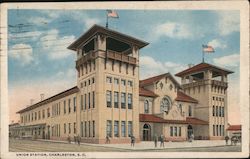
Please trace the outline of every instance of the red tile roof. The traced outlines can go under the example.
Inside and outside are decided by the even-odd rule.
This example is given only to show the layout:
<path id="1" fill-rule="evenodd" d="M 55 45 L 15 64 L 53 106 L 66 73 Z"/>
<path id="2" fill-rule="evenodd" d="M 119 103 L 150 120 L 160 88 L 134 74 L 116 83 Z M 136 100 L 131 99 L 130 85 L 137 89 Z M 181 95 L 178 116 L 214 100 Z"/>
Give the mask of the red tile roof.
<path id="1" fill-rule="evenodd" d="M 156 76 L 152 77 L 142 80 L 140 80 L 140 86 L 145 86 L 153 84 L 153 83 L 158 81 L 162 79 L 162 78 L 167 76 L 168 77 L 172 79 L 172 80 L 177 86 L 178 87 L 180 88 L 180 85 L 174 78 L 170 73 L 166 73 Z"/>
<path id="2" fill-rule="evenodd" d="M 64 97 L 70 95 L 79 91 L 79 88 L 76 86 L 74 87 L 59 93 L 55 95 L 44 100 L 32 105 L 17 112 L 18 113 L 22 113 L 36 108 L 40 106 L 54 101 Z"/>
<path id="3" fill-rule="evenodd" d="M 191 117 L 187 117 L 186 120 L 166 120 L 157 116 L 150 114 L 140 114 L 139 117 L 139 121 L 141 122 L 145 122 L 162 123 L 166 123 L 179 124 L 183 124 L 200 125 L 208 125 L 208 122 L 195 118 Z"/>
<path id="4" fill-rule="evenodd" d="M 151 91 L 143 88 L 141 87 L 139 87 L 139 94 L 140 96 L 153 97 L 157 97 L 158 95 Z"/>
<path id="5" fill-rule="evenodd" d="M 241 125 L 231 125 L 226 129 L 229 131 L 240 131 L 241 129 Z"/>
<path id="6" fill-rule="evenodd" d="M 195 99 L 191 97 L 180 91 L 177 91 L 177 98 L 174 100 L 178 101 L 187 102 L 193 103 L 197 103 L 199 102 Z"/>
<path id="7" fill-rule="evenodd" d="M 146 122 L 161 123 L 169 123 L 182 124 L 186 124 L 186 121 L 184 120 L 166 120 L 157 116 L 150 114 L 140 114 L 139 117 L 139 121 L 142 122 Z"/>
<path id="8" fill-rule="evenodd" d="M 202 63 L 198 64 L 192 67 L 182 71 L 176 74 L 175 75 L 180 77 L 184 75 L 200 71 L 206 70 L 211 68 L 217 70 L 222 71 L 228 74 L 233 73 L 232 71 L 218 67 L 207 63 Z"/>
<path id="9" fill-rule="evenodd" d="M 188 117 L 186 118 L 187 124 L 198 125 L 208 125 L 208 122 L 203 120 L 192 117 Z"/>

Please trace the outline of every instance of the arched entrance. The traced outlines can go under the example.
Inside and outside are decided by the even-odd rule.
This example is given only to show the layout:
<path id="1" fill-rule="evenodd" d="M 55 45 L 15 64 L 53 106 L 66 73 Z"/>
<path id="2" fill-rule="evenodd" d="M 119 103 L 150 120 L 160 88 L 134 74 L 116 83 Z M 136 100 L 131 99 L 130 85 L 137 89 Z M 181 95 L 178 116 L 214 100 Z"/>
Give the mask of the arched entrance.
<path id="1" fill-rule="evenodd" d="M 193 129 L 191 125 L 188 125 L 188 132 L 187 130 L 188 134 L 187 133 L 188 137 L 189 139 L 193 133 Z"/>
<path id="2" fill-rule="evenodd" d="M 151 128 L 149 124 L 144 124 L 143 129 L 143 141 L 150 141 L 151 139 Z"/>

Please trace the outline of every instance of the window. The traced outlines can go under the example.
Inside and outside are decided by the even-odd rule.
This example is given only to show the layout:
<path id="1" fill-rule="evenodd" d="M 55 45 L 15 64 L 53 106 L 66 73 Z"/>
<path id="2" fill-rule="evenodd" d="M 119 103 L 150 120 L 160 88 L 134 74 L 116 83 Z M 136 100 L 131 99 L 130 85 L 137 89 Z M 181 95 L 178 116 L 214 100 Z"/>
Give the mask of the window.
<path id="1" fill-rule="evenodd" d="M 66 132 L 66 123 L 64 123 L 64 135 Z"/>
<path id="2" fill-rule="evenodd" d="M 215 116 L 215 106 L 213 106 L 213 116 Z"/>
<path id="3" fill-rule="evenodd" d="M 221 117 L 221 107 L 219 105 L 219 117 Z"/>
<path id="4" fill-rule="evenodd" d="M 91 80 L 89 78 L 88 83 L 88 85 L 91 85 Z"/>
<path id="5" fill-rule="evenodd" d="M 119 137 L 119 121 L 114 121 L 114 135 L 115 137 Z"/>
<path id="6" fill-rule="evenodd" d="M 213 125 L 213 136 L 215 136 L 215 125 Z"/>
<path id="7" fill-rule="evenodd" d="M 222 129 L 221 125 L 219 125 L 219 136 L 221 136 L 222 132 L 221 134 L 221 129 Z"/>
<path id="8" fill-rule="evenodd" d="M 74 134 L 76 134 L 76 122 L 74 122 Z"/>
<path id="9" fill-rule="evenodd" d="M 70 103 L 71 101 L 72 100 L 68 99 L 68 113 L 72 112 L 71 111 Z"/>
<path id="10" fill-rule="evenodd" d="M 83 136 L 83 122 L 81 122 L 81 134 L 80 134 L 82 138 Z"/>
<path id="11" fill-rule="evenodd" d="M 81 110 L 83 110 L 83 95 L 81 95 Z"/>
<path id="12" fill-rule="evenodd" d="M 128 96 L 128 109 L 132 109 L 132 104 L 133 106 L 132 101 L 132 94 L 129 93 Z"/>
<path id="13" fill-rule="evenodd" d="M 33 114 L 32 112 L 31 119 L 33 122 Z"/>
<path id="14" fill-rule="evenodd" d="M 71 123 L 68 123 L 68 131 L 70 135 L 71 132 Z"/>
<path id="15" fill-rule="evenodd" d="M 87 122 L 85 121 L 84 125 L 85 137 L 87 137 Z"/>
<path id="16" fill-rule="evenodd" d="M 119 106 L 119 92 L 114 92 L 114 108 L 118 108 Z"/>
<path id="17" fill-rule="evenodd" d="M 122 79 L 121 82 L 122 85 L 125 86 L 126 86 L 126 80 Z"/>
<path id="18" fill-rule="evenodd" d="M 222 136 L 224 136 L 225 135 L 224 130 L 224 125 L 222 125 Z"/>
<path id="19" fill-rule="evenodd" d="M 106 93 L 106 97 L 107 107 L 111 107 L 112 97 L 112 92 L 111 91 L 107 91 Z"/>
<path id="20" fill-rule="evenodd" d="M 35 112 L 35 120 L 37 120 L 37 112 Z"/>
<path id="21" fill-rule="evenodd" d="M 95 137 L 95 121 L 92 121 L 92 136 Z"/>
<path id="22" fill-rule="evenodd" d="M 91 129 L 89 128 L 91 128 L 91 124 L 89 120 L 88 122 L 88 128 L 89 132 L 88 130 L 89 136 L 90 138 L 91 136 L 91 132 L 90 134 Z"/>
<path id="23" fill-rule="evenodd" d="M 92 80 L 92 84 L 96 83 L 95 82 L 95 78 L 93 76 Z"/>
<path id="24" fill-rule="evenodd" d="M 149 104 L 148 100 L 145 100 L 144 103 L 144 113 L 149 113 Z"/>
<path id="25" fill-rule="evenodd" d="M 45 110 L 43 110 L 42 113 L 42 117 L 45 118 Z M 30 119 L 30 116 L 29 117 Z"/>
<path id="26" fill-rule="evenodd" d="M 164 97 L 161 102 L 160 108 L 161 110 L 161 112 L 168 112 L 171 106 L 171 103 L 169 98 L 168 97 Z"/>
<path id="27" fill-rule="evenodd" d="M 41 112 L 39 110 L 38 115 L 38 120 L 42 119 L 41 118 Z"/>
<path id="28" fill-rule="evenodd" d="M 121 107 L 122 109 L 126 109 L 126 93 L 121 93 Z"/>
<path id="29" fill-rule="evenodd" d="M 179 104 L 179 109 L 181 113 L 182 111 L 182 104 Z"/>
<path id="30" fill-rule="evenodd" d="M 106 131 L 106 136 L 112 137 L 110 136 L 112 136 L 112 121 L 111 120 L 107 120 Z"/>
<path id="31" fill-rule="evenodd" d="M 174 131 L 174 135 L 177 136 L 177 127 L 173 127 L 175 128 Z"/>
<path id="32" fill-rule="evenodd" d="M 216 136 L 218 136 L 218 125 L 216 125 Z"/>
<path id="33" fill-rule="evenodd" d="M 95 92 L 93 90 L 92 95 L 92 103 L 94 109 L 95 107 Z"/>
<path id="34" fill-rule="evenodd" d="M 188 110 L 189 113 L 187 114 L 190 116 L 192 116 L 192 107 L 193 106 L 189 105 Z"/>
<path id="35" fill-rule="evenodd" d="M 129 136 L 133 135 L 133 128 L 132 121 L 128 121 L 128 136 L 131 137 Z"/>
<path id="36" fill-rule="evenodd" d="M 173 127 L 171 125 L 170 130 L 170 136 L 173 136 Z"/>
<path id="37" fill-rule="evenodd" d="M 83 88 L 83 83 L 81 82 L 80 86 L 81 84 L 81 88 Z"/>
<path id="38" fill-rule="evenodd" d="M 74 112 L 76 112 L 76 97 L 74 97 L 73 100 L 74 104 L 73 102 L 74 106 Z"/>
<path id="39" fill-rule="evenodd" d="M 85 80 L 84 82 L 84 86 L 86 87 L 87 86 L 87 82 Z"/>
<path id="40" fill-rule="evenodd" d="M 126 137 L 126 123 L 127 122 L 123 121 L 121 123 L 121 133 L 122 137 Z"/>
<path id="41" fill-rule="evenodd" d="M 91 102 L 90 91 L 88 94 L 88 107 L 90 110 L 90 102 L 91 104 L 90 100 Z"/>
<path id="42" fill-rule="evenodd" d="M 88 95 L 84 94 L 84 105 L 86 111 L 87 103 L 87 96 Z"/>
<path id="43" fill-rule="evenodd" d="M 218 106 L 216 106 L 216 116 L 218 116 Z"/>
<path id="44" fill-rule="evenodd" d="M 221 114 L 223 118 L 224 116 L 224 107 L 221 108 L 222 114 Z"/>
<path id="45" fill-rule="evenodd" d="M 213 100 L 215 100 L 215 97 L 213 95 Z"/>
<path id="46" fill-rule="evenodd" d="M 47 117 L 50 117 L 50 108 L 47 108 Z M 33 119 L 33 113 L 32 115 L 32 121 Z"/>
<path id="47" fill-rule="evenodd" d="M 106 82 L 108 83 L 112 83 L 112 77 L 106 77 Z"/>
<path id="48" fill-rule="evenodd" d="M 179 136 L 181 136 L 181 127 L 179 127 Z"/>
<path id="49" fill-rule="evenodd" d="M 119 79 L 118 78 L 114 78 L 114 83 L 118 85 L 119 83 Z"/>
<path id="50" fill-rule="evenodd" d="M 66 114 L 66 100 L 64 100 L 64 114 Z"/>
<path id="51" fill-rule="evenodd" d="M 128 81 L 128 84 L 131 88 L 133 86 L 133 82 L 132 81 Z"/>

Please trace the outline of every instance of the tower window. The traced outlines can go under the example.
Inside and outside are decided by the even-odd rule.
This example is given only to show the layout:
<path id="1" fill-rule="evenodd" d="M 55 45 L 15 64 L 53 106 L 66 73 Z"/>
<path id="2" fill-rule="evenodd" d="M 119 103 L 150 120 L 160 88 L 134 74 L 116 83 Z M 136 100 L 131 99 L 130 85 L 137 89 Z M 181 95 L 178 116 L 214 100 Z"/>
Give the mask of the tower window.
<path id="1" fill-rule="evenodd" d="M 149 104 L 148 100 L 145 100 L 144 103 L 144 113 L 149 113 Z"/>
<path id="2" fill-rule="evenodd" d="M 110 91 L 106 91 L 106 97 L 107 107 L 111 107 L 112 97 L 112 92 Z"/>
<path id="3" fill-rule="evenodd" d="M 108 83 L 112 83 L 112 77 L 106 77 L 106 82 Z"/>

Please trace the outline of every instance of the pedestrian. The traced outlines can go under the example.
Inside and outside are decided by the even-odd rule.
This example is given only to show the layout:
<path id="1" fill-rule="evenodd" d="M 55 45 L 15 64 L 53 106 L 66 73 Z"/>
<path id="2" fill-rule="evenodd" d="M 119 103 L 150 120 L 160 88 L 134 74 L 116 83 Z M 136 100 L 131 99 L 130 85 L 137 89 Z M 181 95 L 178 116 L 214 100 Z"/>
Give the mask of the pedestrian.
<path id="1" fill-rule="evenodd" d="M 110 140 L 108 134 L 106 137 L 106 142 L 104 143 L 109 144 L 110 142 Z"/>
<path id="2" fill-rule="evenodd" d="M 164 147 L 164 140 L 165 138 L 162 133 L 160 137 L 160 143 L 161 141 L 160 146 L 160 147 Z"/>
<path id="3" fill-rule="evenodd" d="M 68 139 L 67 137 L 68 143 L 71 143 L 71 139 L 69 135 L 68 134 Z"/>
<path id="4" fill-rule="evenodd" d="M 134 147 L 135 143 L 135 138 L 132 134 L 130 137 L 131 139 L 131 147 Z"/>
<path id="5" fill-rule="evenodd" d="M 227 136 L 225 136 L 225 141 L 227 146 L 228 144 L 229 137 Z"/>
<path id="6" fill-rule="evenodd" d="M 158 137 L 155 133 L 154 138 L 155 149 L 157 147 Z"/>
<path id="7" fill-rule="evenodd" d="M 81 138 L 78 133 L 77 140 L 79 146 L 80 144 Z"/>

